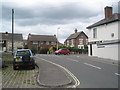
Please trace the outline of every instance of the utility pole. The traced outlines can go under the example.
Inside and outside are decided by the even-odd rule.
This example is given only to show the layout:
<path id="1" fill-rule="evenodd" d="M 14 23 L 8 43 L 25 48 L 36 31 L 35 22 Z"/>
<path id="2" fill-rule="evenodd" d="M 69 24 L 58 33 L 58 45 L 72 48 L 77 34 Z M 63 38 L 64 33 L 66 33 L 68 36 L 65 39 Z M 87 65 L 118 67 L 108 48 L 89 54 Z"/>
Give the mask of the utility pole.
<path id="1" fill-rule="evenodd" d="M 12 56 L 14 52 L 14 9 L 12 9 Z"/>

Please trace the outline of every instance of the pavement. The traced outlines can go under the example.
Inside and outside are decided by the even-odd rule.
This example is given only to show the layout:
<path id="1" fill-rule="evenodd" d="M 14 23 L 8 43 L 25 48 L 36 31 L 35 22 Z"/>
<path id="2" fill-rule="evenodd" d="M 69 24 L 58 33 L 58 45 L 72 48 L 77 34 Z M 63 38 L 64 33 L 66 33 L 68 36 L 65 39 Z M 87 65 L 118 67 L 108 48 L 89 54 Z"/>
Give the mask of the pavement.
<path id="1" fill-rule="evenodd" d="M 58 67 L 58 66 L 46 61 L 39 58 L 35 57 L 35 62 L 36 60 L 37 65 L 39 68 L 39 72 L 38 76 L 37 81 L 40 86 L 49 87 L 63 87 L 68 85 L 72 83 L 72 81 L 65 72 L 62 68 Z"/>

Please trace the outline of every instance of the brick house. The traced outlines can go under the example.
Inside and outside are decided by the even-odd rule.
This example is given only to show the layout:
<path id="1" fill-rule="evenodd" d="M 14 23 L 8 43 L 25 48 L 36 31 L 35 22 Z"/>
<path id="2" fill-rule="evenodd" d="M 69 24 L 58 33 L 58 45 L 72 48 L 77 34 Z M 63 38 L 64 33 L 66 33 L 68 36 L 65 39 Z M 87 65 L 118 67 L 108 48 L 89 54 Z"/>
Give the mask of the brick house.
<path id="1" fill-rule="evenodd" d="M 32 49 L 30 48 L 35 47 L 37 47 L 37 49 L 42 48 L 48 49 L 53 46 L 56 46 L 57 44 L 57 39 L 55 35 L 37 35 L 29 34 L 28 37 L 27 42 L 28 48 Z"/>
<path id="2" fill-rule="evenodd" d="M 84 45 L 87 45 L 88 41 L 88 37 L 83 31 L 79 32 L 78 33 L 76 28 L 75 30 L 75 33 L 71 34 L 65 41 L 65 43 L 64 41 L 65 46 L 76 47 L 77 48 L 84 49 Z"/>
<path id="3" fill-rule="evenodd" d="M 7 33 L 0 33 L 0 37 L 1 35 L 0 40 L 0 46 L 2 46 L 0 49 L 3 51 L 9 51 L 7 52 L 12 51 L 12 33 L 5 32 Z M 14 51 L 15 51 L 19 48 L 23 48 L 23 38 L 22 34 L 14 33 Z"/>

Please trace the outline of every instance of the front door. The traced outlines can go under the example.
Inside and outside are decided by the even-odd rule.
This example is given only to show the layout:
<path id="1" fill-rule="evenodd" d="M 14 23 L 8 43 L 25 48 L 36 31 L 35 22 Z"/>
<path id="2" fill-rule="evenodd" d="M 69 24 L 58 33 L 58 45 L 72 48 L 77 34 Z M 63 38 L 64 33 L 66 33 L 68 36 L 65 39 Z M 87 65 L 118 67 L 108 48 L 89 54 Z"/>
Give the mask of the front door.
<path id="1" fill-rule="evenodd" d="M 90 54 L 92 57 L 92 44 L 90 44 Z"/>

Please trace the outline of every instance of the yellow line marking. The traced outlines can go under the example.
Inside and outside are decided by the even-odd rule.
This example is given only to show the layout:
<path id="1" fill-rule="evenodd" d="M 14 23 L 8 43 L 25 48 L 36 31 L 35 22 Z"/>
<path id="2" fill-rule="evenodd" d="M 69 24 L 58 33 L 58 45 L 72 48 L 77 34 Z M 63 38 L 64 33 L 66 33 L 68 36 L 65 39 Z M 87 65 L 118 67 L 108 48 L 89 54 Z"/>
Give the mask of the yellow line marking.
<path id="1" fill-rule="evenodd" d="M 58 64 L 52 62 L 44 59 L 42 57 L 41 59 L 43 60 L 50 63 L 55 65 L 61 68 L 67 72 L 74 80 L 75 81 L 75 85 L 72 86 L 72 88 L 75 88 L 80 85 L 80 82 L 69 70 L 62 66 Z"/>

